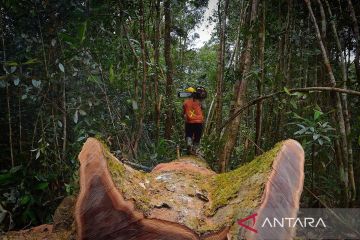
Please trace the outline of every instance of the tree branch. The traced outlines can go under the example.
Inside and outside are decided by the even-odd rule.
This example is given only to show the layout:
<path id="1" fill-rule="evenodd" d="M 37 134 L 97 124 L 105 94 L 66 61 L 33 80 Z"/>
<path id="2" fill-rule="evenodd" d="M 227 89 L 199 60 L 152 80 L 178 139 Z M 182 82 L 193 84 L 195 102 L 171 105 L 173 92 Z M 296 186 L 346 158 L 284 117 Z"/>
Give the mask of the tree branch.
<path id="1" fill-rule="evenodd" d="M 360 96 L 360 92 L 352 90 L 340 88 L 330 87 L 309 87 L 305 88 L 300 88 L 288 89 L 287 91 L 291 93 L 294 92 L 322 92 L 326 91 L 331 92 L 336 92 L 353 95 Z M 231 116 L 225 122 L 221 127 L 220 130 L 221 130 L 225 127 L 239 115 L 245 110 L 250 107 L 261 101 L 274 97 L 278 95 L 287 93 L 283 90 L 271 94 L 260 97 L 250 101 L 241 108 Z"/>

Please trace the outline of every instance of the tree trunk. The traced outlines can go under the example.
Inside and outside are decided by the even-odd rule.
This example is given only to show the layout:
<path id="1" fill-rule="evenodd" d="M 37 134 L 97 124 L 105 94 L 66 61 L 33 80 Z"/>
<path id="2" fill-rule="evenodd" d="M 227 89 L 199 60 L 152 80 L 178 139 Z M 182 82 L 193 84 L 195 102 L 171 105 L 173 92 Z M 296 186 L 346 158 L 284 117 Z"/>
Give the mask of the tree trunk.
<path id="1" fill-rule="evenodd" d="M 80 192 L 77 198 L 71 197 L 65 198 L 55 212 L 53 225 L 43 225 L 24 231 L 6 233 L 5 238 L 10 240 L 33 239 L 75 239 L 77 234 L 77 239 L 102 240 L 126 240 L 130 239 L 145 240 L 199 240 L 272 239 L 293 239 L 296 229 L 261 227 L 261 223 L 269 216 L 268 208 L 272 208 L 271 215 L 280 218 L 296 218 L 299 204 L 304 182 L 304 152 L 300 144 L 292 139 L 279 143 L 272 149 L 261 156 L 229 173 L 217 174 L 210 169 L 205 161 L 193 156 L 182 157 L 172 162 L 159 164 L 148 173 L 136 170 L 115 158 L 102 143 L 90 137 L 85 143 L 79 156 L 80 166 Z M 257 234 L 253 234 L 249 231 L 243 232 L 245 224 L 258 230 Z M 255 220 L 253 225 L 249 225 L 245 218 L 250 215 Z"/>
<path id="2" fill-rule="evenodd" d="M 257 14 L 258 0 L 252 0 L 252 5 L 251 9 L 249 26 L 250 32 L 246 38 L 245 43 L 245 48 L 241 57 L 241 61 L 242 65 L 238 68 L 240 69 L 239 73 L 240 79 L 235 83 L 233 100 L 234 104 L 230 109 L 230 115 L 235 112 L 245 104 L 245 94 L 247 87 L 247 82 L 250 68 L 251 64 L 251 53 L 253 45 L 253 36 L 254 24 Z M 219 156 L 219 161 L 220 171 L 223 172 L 227 171 L 228 163 L 230 158 L 236 142 L 239 130 L 240 123 L 241 119 L 238 115 L 229 125 L 226 129 L 223 136 L 223 140 L 224 144 Z"/>
<path id="3" fill-rule="evenodd" d="M 165 26 L 164 39 L 164 55 L 166 66 L 166 97 L 165 101 L 166 103 L 165 132 L 165 136 L 164 134 L 165 139 L 170 139 L 172 135 L 173 115 L 173 70 L 171 52 L 171 25 L 172 27 L 171 18 L 171 0 L 165 0 L 164 3 Z"/>
<path id="4" fill-rule="evenodd" d="M 321 18 L 321 35 L 322 39 L 326 39 L 326 29 L 327 29 L 326 25 L 327 25 L 326 21 L 326 17 L 323 5 L 321 2 L 321 0 L 317 0 L 319 6 Z"/>
<path id="5" fill-rule="evenodd" d="M 359 26 L 356 15 L 355 10 L 352 3 L 352 0 L 347 0 L 349 8 L 351 18 L 353 26 L 353 30 L 356 42 L 356 47 L 355 58 L 354 60 L 357 78 L 358 83 L 360 84 L 360 33 Z"/>
<path id="6" fill-rule="evenodd" d="M 351 132 L 350 117 L 348 107 L 348 100 L 346 94 L 341 94 L 342 102 L 344 109 L 343 113 L 345 121 L 345 127 L 347 138 L 348 165 L 349 175 L 349 181 L 351 188 L 351 195 L 349 196 L 352 201 L 354 201 L 356 196 L 356 188 L 353 167 L 353 154 L 351 136 L 350 137 Z M 340 63 L 343 82 L 343 89 L 347 89 L 347 85 L 348 79 L 347 75 L 346 60 L 341 45 L 337 31 L 335 20 L 331 21 L 331 25 L 334 36 L 339 53 L 340 57 Z M 333 19 L 332 11 L 331 10 L 329 4 L 327 0 L 325 0 L 330 18 Z"/>
<path id="7" fill-rule="evenodd" d="M 216 85 L 216 94 L 215 117 L 215 122 L 216 130 L 218 133 L 222 123 L 222 107 L 223 103 L 222 98 L 223 100 L 224 76 L 224 68 L 225 64 L 224 60 L 225 56 L 226 34 L 226 25 L 227 11 L 229 0 L 225 0 L 224 7 L 223 11 L 221 11 L 221 0 L 218 3 L 218 7 L 219 29 L 219 38 L 220 40 L 218 50 L 217 62 Z"/>
<path id="8" fill-rule="evenodd" d="M 345 181 L 346 195 L 346 199 L 348 199 L 349 195 L 348 186 L 348 149 L 345 122 L 343 114 L 343 109 L 341 101 L 340 94 L 335 92 L 334 97 L 334 105 L 335 103 L 337 121 L 339 125 L 338 126 L 341 142 L 342 155 L 344 160 Z M 336 83 L 335 77 L 329 60 L 327 52 L 324 45 L 318 25 L 311 6 L 310 0 L 304 0 L 308 8 L 315 28 L 316 34 L 320 47 L 326 69 L 329 76 L 329 82 L 330 86 L 335 87 Z"/>
<path id="9" fill-rule="evenodd" d="M 265 72 L 264 60 L 265 52 L 265 9 L 266 11 L 265 4 L 266 4 L 265 0 L 261 1 L 261 16 L 260 20 L 259 39 L 259 60 L 260 74 L 259 72 L 260 77 L 258 79 L 257 84 L 257 88 L 259 96 L 260 97 L 261 97 L 263 93 Z M 262 114 L 263 106 L 261 101 L 257 104 L 256 117 L 256 123 L 255 144 L 255 155 L 259 155 L 261 152 L 261 147 L 262 125 Z"/>
<path id="10" fill-rule="evenodd" d="M 180 158 L 173 162 L 159 164 L 149 173 L 145 174 L 130 167 L 117 160 L 100 142 L 90 137 L 84 145 L 79 157 L 80 163 L 80 192 L 75 208 L 75 216 L 78 239 L 136 239 L 153 240 L 157 239 L 172 240 L 187 240 L 214 239 L 218 240 L 235 239 L 261 239 L 265 238 L 278 239 L 291 239 L 295 234 L 294 230 L 280 228 L 274 231 L 260 227 L 258 222 L 254 228 L 259 229 L 256 236 L 248 232 L 243 234 L 237 220 L 246 217 L 249 213 L 249 201 L 251 204 L 250 211 L 258 214 L 257 219 L 266 217 L 266 208 L 272 206 L 274 210 L 281 207 L 286 212 L 273 211 L 278 217 L 297 217 L 297 211 L 291 211 L 293 207 L 298 208 L 304 180 L 304 153 L 300 144 L 293 140 L 287 140 L 280 143 L 267 153 L 229 173 L 217 174 L 210 169 L 204 161 L 193 156 Z M 284 207 L 284 202 L 288 204 L 288 208 Z M 187 196 L 185 203 L 183 197 Z"/>
<path id="11" fill-rule="evenodd" d="M 160 68 L 159 61 L 160 52 L 159 48 L 160 36 L 160 24 L 161 20 L 160 5 L 160 0 L 156 0 L 155 6 L 156 12 L 155 25 L 155 29 L 154 50 L 154 61 L 155 67 L 154 86 L 154 90 L 155 100 L 154 104 L 155 116 L 156 134 L 156 138 L 157 140 L 159 139 L 160 127 L 160 113 L 159 92 L 159 77 L 160 73 L 159 68 Z"/>
<path id="12" fill-rule="evenodd" d="M 9 80 L 10 79 L 6 78 L 6 100 L 8 113 L 8 117 L 9 137 L 10 154 L 11 160 L 11 166 L 14 167 L 14 158 L 13 150 L 12 131 L 11 112 L 10 104 L 10 100 L 9 83 L 8 82 Z M 3 51 L 3 55 L 4 67 L 5 65 L 6 60 L 5 43 L 4 35 L 4 31 L 2 28 L 2 41 Z M 7 70 L 5 70 L 5 74 L 8 75 L 8 74 Z M 5 67 L 3 68 L 5 69 Z"/>
<path id="13" fill-rule="evenodd" d="M 138 125 L 137 129 L 138 129 L 134 143 L 133 147 L 135 152 L 137 152 L 139 141 L 141 139 L 143 132 L 143 124 L 145 116 L 146 102 L 146 98 L 147 76 L 147 65 L 146 44 L 145 28 L 144 11 L 144 4 L 143 0 L 140 0 L 139 12 L 140 14 L 140 40 L 141 52 L 142 74 L 142 90 L 141 105 L 140 109 Z"/>
<path id="14" fill-rule="evenodd" d="M 66 156 L 67 138 L 67 109 L 66 92 L 66 78 L 64 74 L 63 75 L 63 91 L 62 96 L 63 114 L 62 119 L 63 117 L 63 135 L 62 152 L 62 158 L 63 162 L 66 162 Z"/>

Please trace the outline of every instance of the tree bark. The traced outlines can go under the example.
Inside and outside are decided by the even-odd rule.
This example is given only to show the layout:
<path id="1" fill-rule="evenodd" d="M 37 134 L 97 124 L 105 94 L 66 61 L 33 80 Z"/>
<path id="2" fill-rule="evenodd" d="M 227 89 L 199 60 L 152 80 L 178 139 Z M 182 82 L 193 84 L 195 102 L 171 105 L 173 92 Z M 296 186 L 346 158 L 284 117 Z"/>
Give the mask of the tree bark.
<path id="1" fill-rule="evenodd" d="M 173 70 L 171 52 L 171 28 L 172 24 L 171 21 L 171 0 L 165 0 L 164 3 L 165 26 L 164 39 L 164 55 L 166 66 L 166 106 L 165 129 L 165 136 L 164 134 L 165 139 L 170 139 L 172 134 L 173 116 Z"/>
<path id="2" fill-rule="evenodd" d="M 322 39 L 326 39 L 326 34 L 327 30 L 326 23 L 327 25 L 326 21 L 326 17 L 324 8 L 322 2 L 321 4 L 321 0 L 317 0 L 319 6 L 321 18 L 321 35 Z"/>
<path id="3" fill-rule="evenodd" d="M 353 154 L 351 136 L 350 137 L 351 132 L 350 117 L 348 107 L 348 100 L 346 94 L 342 94 L 341 96 L 344 109 L 343 113 L 345 121 L 345 128 L 347 137 L 348 145 L 347 143 L 348 149 L 347 148 L 348 156 L 348 163 L 349 177 L 349 181 L 351 188 L 351 195 L 349 196 L 352 201 L 354 201 L 356 196 L 356 188 L 353 167 Z M 346 62 L 343 49 L 342 49 L 337 30 L 335 20 L 331 21 L 331 25 L 334 36 L 340 57 L 340 62 L 343 84 L 343 89 L 347 89 L 347 85 L 348 79 L 347 75 Z M 333 19 L 333 15 L 329 4 L 327 0 L 325 0 L 329 15 L 330 18 Z"/>
<path id="4" fill-rule="evenodd" d="M 12 128 L 11 115 L 10 100 L 9 83 L 8 84 L 9 79 L 7 77 L 6 86 L 6 100 L 8 113 L 8 117 L 9 137 L 10 152 L 11 162 L 11 166 L 14 167 L 14 158 L 13 149 L 12 132 Z M 4 31 L 2 28 L 2 41 L 3 51 L 3 55 L 4 67 L 5 65 L 6 59 L 5 46 Z M 5 72 L 7 72 L 4 74 L 8 75 L 7 69 Z"/>
<path id="5" fill-rule="evenodd" d="M 264 61 L 265 51 L 265 13 L 266 9 L 265 7 L 266 1 L 262 0 L 261 5 L 261 16 L 260 20 L 259 41 L 259 60 L 260 74 L 259 72 L 260 77 L 258 79 L 257 84 L 257 88 L 259 96 L 260 98 L 263 94 L 265 71 Z M 255 144 L 255 155 L 259 155 L 261 152 L 261 147 L 262 125 L 262 114 L 263 106 L 261 101 L 257 104 L 256 117 L 256 123 Z"/>
<path id="6" fill-rule="evenodd" d="M 160 113 L 159 92 L 159 77 L 160 73 L 159 69 L 160 67 L 159 62 L 160 52 L 159 48 L 160 36 L 160 24 L 161 20 L 160 5 L 160 0 L 156 0 L 155 7 L 156 14 L 155 23 L 155 29 L 154 50 L 154 62 L 155 66 L 154 87 L 154 91 L 155 101 L 154 105 L 155 113 L 156 136 L 156 139 L 159 139 L 160 127 Z"/>
<path id="7" fill-rule="evenodd" d="M 67 110 L 66 91 L 66 78 L 63 72 L 63 89 L 62 96 L 63 114 L 62 118 L 63 122 L 63 134 L 62 153 L 62 159 L 64 163 L 66 160 L 66 156 L 67 138 Z"/>
<path id="8" fill-rule="evenodd" d="M 352 3 L 352 0 L 347 0 L 349 8 L 351 18 L 353 26 L 353 29 L 356 41 L 356 47 L 355 58 L 354 60 L 357 78 L 358 83 L 360 84 L 360 33 L 359 26 L 356 15 L 355 10 Z"/>
<path id="9" fill-rule="evenodd" d="M 12 132 L 12 124 L 11 115 L 10 98 L 9 83 L 9 78 L 6 77 L 6 98 L 7 109 L 8 113 L 7 117 L 8 117 L 9 138 L 10 154 L 11 161 L 11 165 L 13 168 L 15 164 L 14 159 L 13 147 Z M 5 70 L 6 57 L 5 44 L 4 29 L 2 29 L 2 38 L 3 56 L 4 66 L 5 74 L 7 77 L 8 73 L 6 69 Z"/>
<path id="10" fill-rule="evenodd" d="M 299 207 L 300 197 L 303 188 L 304 174 L 304 151 L 299 143 L 290 139 L 280 143 L 263 155 L 229 173 L 217 174 L 211 170 L 204 160 L 191 156 L 182 157 L 173 162 L 159 164 L 149 173 L 145 174 L 130 167 L 117 160 L 99 141 L 93 138 L 89 138 L 84 145 L 79 155 L 80 167 L 80 189 L 75 208 L 76 231 L 79 239 L 122 239 L 155 240 L 159 239 L 168 240 L 192 240 L 261 239 L 267 238 L 276 239 L 292 239 L 295 233 L 294 229 L 279 228 L 275 231 L 266 227 L 254 226 L 259 231 L 255 236 L 248 232 L 243 234 L 238 222 L 233 220 L 249 215 L 249 202 L 252 203 L 251 212 L 256 212 L 258 221 L 263 222 L 266 216 L 266 209 L 272 206 L 277 216 L 286 217 L 296 217 L 298 212 L 291 209 Z M 284 203 L 291 207 L 284 208 Z M 275 210 L 282 207 L 282 212 Z M 184 203 L 184 196 L 188 197 Z M 199 222 L 203 224 L 193 224 Z"/>
<path id="11" fill-rule="evenodd" d="M 219 29 L 219 38 L 220 40 L 218 50 L 217 62 L 216 85 L 216 94 L 215 117 L 215 124 L 217 133 L 222 123 L 222 107 L 223 103 L 222 98 L 223 100 L 224 76 L 224 70 L 225 62 L 224 60 L 225 56 L 226 34 L 226 24 L 227 12 L 229 0 L 225 0 L 224 7 L 223 11 L 221 11 L 221 0 L 218 3 L 218 7 Z"/>
<path id="12" fill-rule="evenodd" d="M 250 68 L 251 64 L 251 53 L 253 45 L 253 36 L 254 24 L 257 14 L 258 0 L 252 0 L 252 5 L 250 15 L 250 19 L 249 26 L 250 32 L 246 38 L 245 44 L 245 48 L 241 57 L 242 59 L 242 66 L 238 67 L 240 68 L 239 75 L 240 77 L 235 84 L 234 89 L 234 93 L 233 100 L 234 104 L 230 110 L 230 115 L 235 112 L 242 107 L 245 103 L 245 94 L 247 87 L 247 82 Z M 238 115 L 235 120 L 229 125 L 225 131 L 222 139 L 224 143 L 223 147 L 219 155 L 219 163 L 220 171 L 223 172 L 227 171 L 228 163 L 230 158 L 236 142 L 239 130 L 240 123 L 241 119 Z"/>
<path id="13" fill-rule="evenodd" d="M 147 77 L 147 65 L 146 44 L 145 28 L 144 11 L 144 4 L 143 0 L 140 0 L 139 12 L 140 14 L 140 40 L 141 52 L 142 74 L 142 88 L 140 113 L 139 114 L 138 129 L 134 143 L 133 147 L 135 152 L 137 152 L 139 140 L 141 139 L 143 132 L 143 124 L 145 115 L 146 103 L 146 99 Z"/>
<path id="14" fill-rule="evenodd" d="M 345 174 L 346 184 L 345 182 L 346 190 L 346 197 L 348 200 L 348 151 L 347 153 L 348 148 L 346 130 L 345 122 L 343 114 L 343 109 L 339 93 L 334 93 L 334 100 L 336 111 L 339 132 L 341 140 L 341 145 L 343 154 L 344 162 Z M 329 82 L 330 86 L 334 87 L 336 86 L 336 82 L 330 62 L 324 45 L 318 25 L 311 6 L 310 0 L 304 0 L 309 10 L 315 28 L 316 34 L 321 50 L 324 62 L 329 78 Z"/>

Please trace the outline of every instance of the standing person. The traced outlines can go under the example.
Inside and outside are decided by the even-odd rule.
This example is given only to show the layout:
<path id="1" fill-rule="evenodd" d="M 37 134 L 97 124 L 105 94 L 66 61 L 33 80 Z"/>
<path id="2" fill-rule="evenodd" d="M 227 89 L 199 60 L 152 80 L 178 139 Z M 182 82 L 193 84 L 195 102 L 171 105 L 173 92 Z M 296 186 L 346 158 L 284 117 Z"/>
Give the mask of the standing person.
<path id="1" fill-rule="evenodd" d="M 186 99 L 183 104 L 183 112 L 185 120 L 185 137 L 187 146 L 188 154 L 197 154 L 200 141 L 203 129 L 204 121 L 203 106 L 201 100 L 206 97 L 206 93 L 205 89 L 200 87 L 195 90 L 192 86 L 186 89 L 186 92 L 191 93 L 191 97 Z"/>

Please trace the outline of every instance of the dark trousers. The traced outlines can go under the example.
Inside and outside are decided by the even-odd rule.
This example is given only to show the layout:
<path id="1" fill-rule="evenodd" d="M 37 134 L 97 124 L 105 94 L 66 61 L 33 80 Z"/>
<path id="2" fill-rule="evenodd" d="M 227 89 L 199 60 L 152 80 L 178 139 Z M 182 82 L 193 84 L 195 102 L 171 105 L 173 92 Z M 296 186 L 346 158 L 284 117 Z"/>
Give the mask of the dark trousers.
<path id="1" fill-rule="evenodd" d="M 193 141 L 194 144 L 199 144 L 203 129 L 203 124 L 201 123 L 185 123 L 185 138 L 190 137 Z"/>

